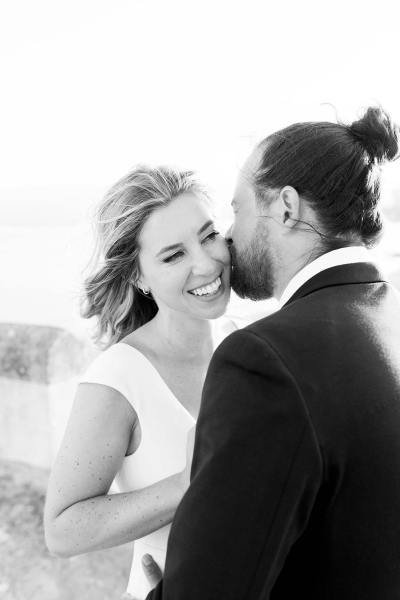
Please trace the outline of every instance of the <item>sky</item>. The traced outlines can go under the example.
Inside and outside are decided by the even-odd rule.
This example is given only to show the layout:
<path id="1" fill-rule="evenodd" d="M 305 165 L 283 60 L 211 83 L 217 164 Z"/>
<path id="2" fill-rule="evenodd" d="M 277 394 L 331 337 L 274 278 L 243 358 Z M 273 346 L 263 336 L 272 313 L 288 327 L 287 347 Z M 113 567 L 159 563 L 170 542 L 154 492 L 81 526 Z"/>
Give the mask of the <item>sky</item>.
<path id="1" fill-rule="evenodd" d="M 173 164 L 199 171 L 211 188 L 225 223 L 231 219 L 229 206 L 238 169 L 256 141 L 291 122 L 307 120 L 353 121 L 370 105 L 381 104 L 400 122 L 400 86 L 398 82 L 399 41 L 395 2 L 359 0 L 327 2 L 313 0 L 269 2 L 265 0 L 1 0 L 0 7 L 0 261 L 9 296 L 2 289 L 3 320 L 28 318 L 26 296 L 42 292 L 31 319 L 46 319 L 70 301 L 64 293 L 71 291 L 71 280 L 77 280 L 90 248 L 88 229 L 92 208 L 110 186 L 138 162 Z M 386 187 L 400 189 L 399 162 L 385 168 Z"/>
<path id="2" fill-rule="evenodd" d="M 1 157 L 0 188 L 103 188 L 109 186 L 136 162 L 170 162 L 203 170 L 214 184 L 229 180 L 254 141 L 295 120 L 331 120 L 337 117 L 353 120 L 362 108 L 379 102 L 400 120 L 400 87 L 398 83 L 398 31 L 394 2 L 335 1 L 273 2 L 254 0 L 158 0 L 2 0 L 0 5 Z"/>

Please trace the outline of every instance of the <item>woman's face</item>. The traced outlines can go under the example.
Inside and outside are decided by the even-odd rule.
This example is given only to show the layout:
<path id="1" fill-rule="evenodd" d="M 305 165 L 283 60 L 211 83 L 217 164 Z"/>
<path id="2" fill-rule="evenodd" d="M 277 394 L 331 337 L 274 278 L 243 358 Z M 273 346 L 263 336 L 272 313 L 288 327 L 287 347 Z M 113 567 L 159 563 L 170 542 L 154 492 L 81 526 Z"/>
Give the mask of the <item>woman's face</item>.
<path id="1" fill-rule="evenodd" d="M 198 318 L 211 319 L 221 316 L 225 311 L 230 295 L 230 255 L 225 239 L 216 231 L 212 216 L 205 200 L 191 192 L 180 194 L 168 205 L 153 212 L 144 225 L 140 235 L 140 249 L 139 260 L 141 276 L 140 284 L 150 289 L 160 311 L 167 309 L 188 314 Z"/>

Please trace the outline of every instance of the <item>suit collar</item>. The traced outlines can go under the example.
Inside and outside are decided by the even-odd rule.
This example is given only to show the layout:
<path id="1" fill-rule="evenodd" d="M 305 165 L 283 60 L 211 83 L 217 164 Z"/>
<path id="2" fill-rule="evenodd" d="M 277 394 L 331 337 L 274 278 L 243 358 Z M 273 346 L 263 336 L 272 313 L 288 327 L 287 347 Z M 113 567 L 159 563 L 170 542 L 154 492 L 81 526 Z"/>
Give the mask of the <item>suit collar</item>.
<path id="1" fill-rule="evenodd" d="M 307 281 L 320 272 L 335 266 L 346 264 L 357 263 L 371 262 L 371 255 L 365 246 L 345 246 L 324 253 L 305 265 L 292 277 L 283 291 L 278 303 L 282 307 L 297 290 Z"/>
<path id="2" fill-rule="evenodd" d="M 304 283 L 286 302 L 283 306 L 287 306 L 298 299 L 324 288 L 328 287 L 353 284 L 372 283 L 384 282 L 386 281 L 379 270 L 376 265 L 367 262 L 340 265 L 329 268 L 322 271 Z"/>

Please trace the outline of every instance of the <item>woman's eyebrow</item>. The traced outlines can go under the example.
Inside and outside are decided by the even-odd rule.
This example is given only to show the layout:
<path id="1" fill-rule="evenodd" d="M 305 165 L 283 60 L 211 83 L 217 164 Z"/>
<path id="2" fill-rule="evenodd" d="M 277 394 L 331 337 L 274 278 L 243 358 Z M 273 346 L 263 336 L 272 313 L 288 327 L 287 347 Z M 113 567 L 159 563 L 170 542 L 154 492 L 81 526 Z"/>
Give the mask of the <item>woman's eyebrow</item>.
<path id="1" fill-rule="evenodd" d="M 209 225 L 214 225 L 214 222 L 212 220 L 208 220 L 199 230 L 197 233 L 198 236 L 211 226 Z"/>
<path id="2" fill-rule="evenodd" d="M 172 245 L 167 246 L 163 248 L 157 253 L 157 257 L 162 254 L 168 251 L 174 250 L 182 246 L 183 245 L 182 241 L 181 243 L 177 243 Z M 209 220 L 205 223 L 204 223 L 197 233 L 198 236 L 202 233 L 212 225 L 215 223 L 211 220 Z"/>

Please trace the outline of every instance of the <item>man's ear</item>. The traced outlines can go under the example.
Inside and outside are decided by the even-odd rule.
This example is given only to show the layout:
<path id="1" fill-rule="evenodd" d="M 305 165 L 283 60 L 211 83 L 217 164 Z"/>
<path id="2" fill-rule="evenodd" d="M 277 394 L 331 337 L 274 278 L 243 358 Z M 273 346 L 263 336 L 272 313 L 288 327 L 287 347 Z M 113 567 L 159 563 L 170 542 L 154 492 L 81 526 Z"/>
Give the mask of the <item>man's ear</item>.
<path id="1" fill-rule="evenodd" d="M 280 223 L 286 227 L 293 228 L 300 218 L 301 206 L 301 200 L 297 191 L 291 186 L 285 186 L 280 191 L 276 205 L 278 215 L 277 216 Z"/>

